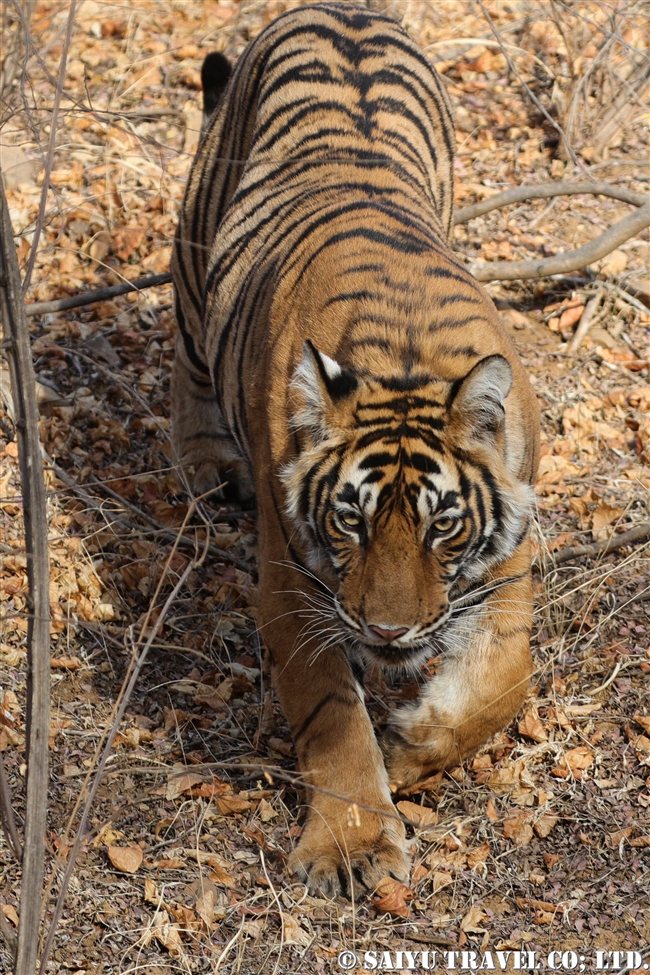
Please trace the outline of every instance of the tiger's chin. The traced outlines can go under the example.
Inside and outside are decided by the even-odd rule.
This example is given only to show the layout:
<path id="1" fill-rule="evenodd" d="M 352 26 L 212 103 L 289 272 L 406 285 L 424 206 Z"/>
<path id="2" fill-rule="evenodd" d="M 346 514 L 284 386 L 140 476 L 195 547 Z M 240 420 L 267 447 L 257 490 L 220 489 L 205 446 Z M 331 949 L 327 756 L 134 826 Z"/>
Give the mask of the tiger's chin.
<path id="1" fill-rule="evenodd" d="M 376 665 L 388 670 L 407 670 L 412 672 L 420 667 L 431 655 L 431 646 L 429 640 L 425 643 L 420 642 L 407 646 L 391 643 L 376 644 L 363 641 L 355 633 L 355 638 L 352 644 L 352 648 L 356 657 L 361 659 L 366 665 Z"/>

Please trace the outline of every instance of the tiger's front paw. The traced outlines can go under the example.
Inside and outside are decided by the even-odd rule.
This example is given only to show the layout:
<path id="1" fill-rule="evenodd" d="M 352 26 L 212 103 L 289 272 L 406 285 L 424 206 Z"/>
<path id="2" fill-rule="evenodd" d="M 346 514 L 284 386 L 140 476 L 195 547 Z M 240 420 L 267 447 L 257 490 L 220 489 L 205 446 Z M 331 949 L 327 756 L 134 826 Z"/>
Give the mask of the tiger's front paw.
<path id="1" fill-rule="evenodd" d="M 330 898 L 342 893 L 350 898 L 359 888 L 369 891 L 375 888 L 383 876 L 389 875 L 400 881 L 406 881 L 409 873 L 409 859 L 407 855 L 404 826 L 399 820 L 366 813 L 362 814 L 361 825 L 332 827 L 312 809 L 300 842 L 288 860 L 289 871 L 301 880 Z"/>

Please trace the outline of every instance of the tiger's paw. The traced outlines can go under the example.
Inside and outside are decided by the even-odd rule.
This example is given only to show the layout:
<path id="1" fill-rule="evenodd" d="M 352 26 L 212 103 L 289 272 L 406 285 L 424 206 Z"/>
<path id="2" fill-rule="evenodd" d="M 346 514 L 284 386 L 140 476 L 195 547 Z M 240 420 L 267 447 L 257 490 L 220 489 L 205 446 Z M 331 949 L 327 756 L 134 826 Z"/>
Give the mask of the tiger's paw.
<path id="1" fill-rule="evenodd" d="M 390 784 L 400 789 L 408 787 L 434 773 L 442 769 L 459 764 L 461 759 L 452 734 L 448 731 L 443 731 L 436 737 L 431 737 L 425 745 L 411 743 L 394 727 L 386 732 L 381 745 Z"/>
<path id="2" fill-rule="evenodd" d="M 338 840 L 326 823 L 308 823 L 300 843 L 289 857 L 288 868 L 299 880 L 318 890 L 325 896 L 333 898 L 341 894 L 349 898 L 360 890 L 372 891 L 382 878 L 388 875 L 405 882 L 408 877 L 410 864 L 406 851 L 405 831 L 402 823 L 395 819 L 380 819 L 373 815 L 375 822 L 381 824 L 364 837 L 362 827 L 351 827 L 340 833 Z"/>

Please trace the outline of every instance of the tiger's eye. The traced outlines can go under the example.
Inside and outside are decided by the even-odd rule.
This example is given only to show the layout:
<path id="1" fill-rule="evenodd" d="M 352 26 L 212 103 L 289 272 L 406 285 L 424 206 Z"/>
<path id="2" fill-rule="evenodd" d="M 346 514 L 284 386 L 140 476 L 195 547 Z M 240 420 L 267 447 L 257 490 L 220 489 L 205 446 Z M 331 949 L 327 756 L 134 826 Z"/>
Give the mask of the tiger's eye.
<path id="1" fill-rule="evenodd" d="M 353 512 L 338 513 L 338 520 L 345 526 L 352 529 L 358 529 L 362 522 L 361 516 Z"/>
<path id="2" fill-rule="evenodd" d="M 432 527 L 439 533 L 445 533 L 451 530 L 456 523 L 456 519 L 449 517 L 443 517 L 434 521 Z"/>

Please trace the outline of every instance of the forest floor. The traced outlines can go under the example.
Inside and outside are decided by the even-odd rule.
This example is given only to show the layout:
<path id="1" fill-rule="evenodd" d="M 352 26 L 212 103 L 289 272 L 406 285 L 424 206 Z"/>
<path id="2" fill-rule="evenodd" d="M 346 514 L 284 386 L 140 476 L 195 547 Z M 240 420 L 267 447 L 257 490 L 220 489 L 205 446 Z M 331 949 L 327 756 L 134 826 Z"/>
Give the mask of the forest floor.
<path id="1" fill-rule="evenodd" d="M 648 539 L 610 553 L 565 557 L 567 548 L 616 536 L 650 519 L 650 314 L 625 285 L 648 274 L 648 231 L 589 269 L 549 280 L 488 285 L 536 389 L 542 414 L 542 458 L 537 488 L 535 677 L 519 719 L 468 763 L 397 799 L 416 851 L 409 887 L 387 885 L 371 897 L 331 901 L 309 893 L 285 873 L 286 858 L 300 834 L 300 797 L 289 731 L 273 695 L 256 625 L 255 518 L 227 504 L 190 509 L 170 463 L 169 378 L 175 332 L 170 285 L 31 320 L 47 478 L 53 626 L 52 659 L 51 782 L 47 837 L 48 917 L 77 827 L 79 810 L 118 703 L 127 668 L 147 636 L 153 640 L 92 808 L 47 971 L 94 975 L 133 972 L 314 973 L 339 971 L 338 953 L 370 951 L 477 950 L 576 951 L 578 970 L 593 970 L 597 950 L 641 950 L 650 945 L 650 543 Z M 49 300 L 167 269 L 177 213 L 200 124 L 200 63 L 215 47 L 235 57 L 266 23 L 292 4 L 281 0 L 132 0 L 128 4 L 86 1 L 76 9 L 45 219 L 27 302 Z M 486 4 L 513 60 L 509 66 L 478 5 L 463 1 L 392 0 L 384 5 L 427 49 L 446 80 L 458 123 L 456 190 L 460 207 L 510 186 L 592 176 L 641 192 L 648 189 L 647 107 L 635 106 L 605 152 L 597 151 L 598 104 L 586 85 L 593 126 L 573 131 L 576 162 L 564 160 L 555 128 L 524 94 L 525 84 L 557 119 L 612 36 L 610 71 L 619 74 L 648 39 L 638 4 L 613 25 L 605 3 L 502 0 Z M 5 370 L 0 373 L 0 727 L 0 745 L 19 822 L 23 809 L 27 594 L 20 484 Z M 31 28 L 37 52 L 0 135 L 8 196 L 21 266 L 28 262 L 39 206 L 54 90 L 70 3 L 37 2 Z M 584 195 L 513 205 L 455 228 L 454 247 L 470 260 L 506 260 L 553 254 L 578 246 L 630 212 L 626 203 Z M 414 686 L 372 672 L 367 687 L 373 718 L 381 726 L 389 706 L 413 696 Z M 0 835 L 0 906 L 11 926 L 19 919 L 20 870 Z M 568 349 L 582 307 L 601 290 L 601 315 L 577 352 Z M 198 559 L 160 624 L 160 607 L 193 558 Z M 0 971 L 9 969 L 7 948 L 0 941 Z"/>

